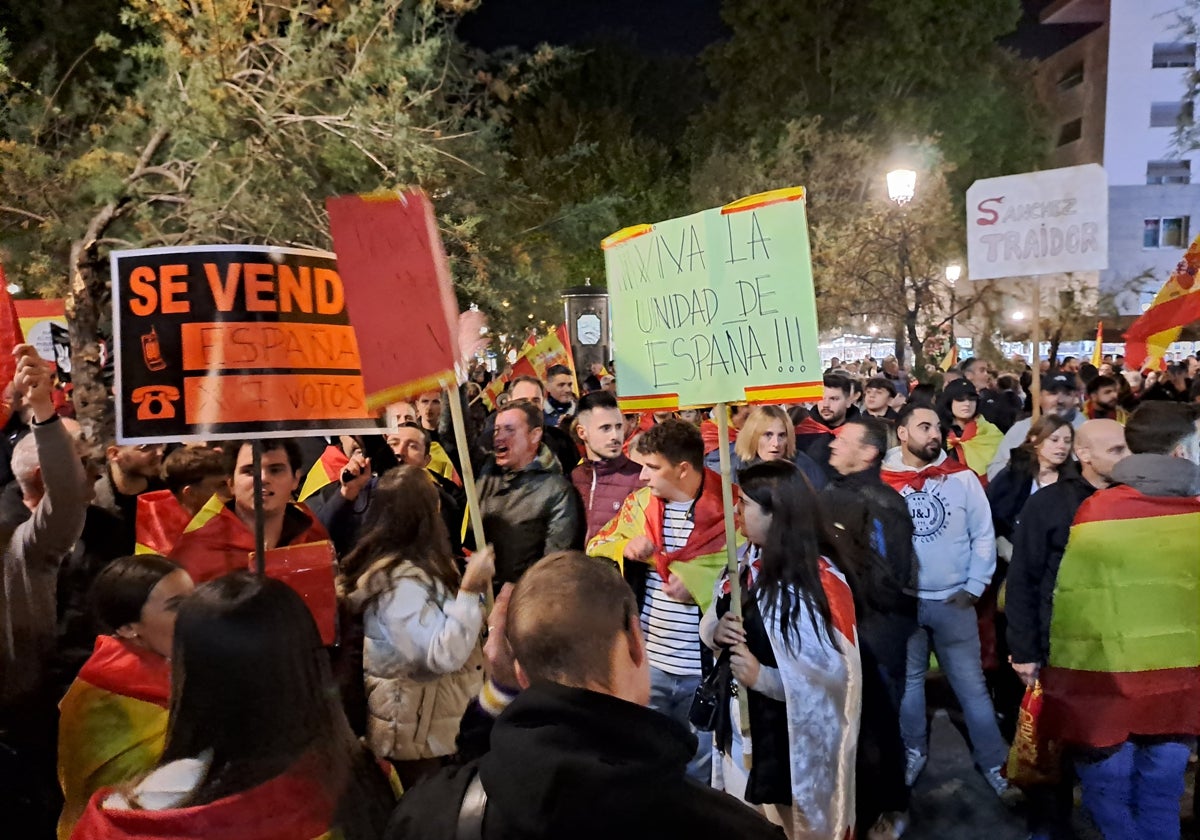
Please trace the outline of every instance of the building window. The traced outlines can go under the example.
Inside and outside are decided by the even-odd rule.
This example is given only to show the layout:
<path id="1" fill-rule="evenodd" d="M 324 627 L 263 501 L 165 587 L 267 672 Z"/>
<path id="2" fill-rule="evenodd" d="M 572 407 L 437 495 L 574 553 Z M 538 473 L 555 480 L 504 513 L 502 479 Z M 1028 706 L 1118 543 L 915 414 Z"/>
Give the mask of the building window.
<path id="1" fill-rule="evenodd" d="M 1164 184 L 1190 184 L 1190 161 L 1180 160 L 1178 161 L 1150 161 L 1147 165 L 1147 184 L 1155 185 Z"/>
<path id="2" fill-rule="evenodd" d="M 1060 131 L 1057 145 L 1060 147 L 1080 139 L 1082 135 L 1082 119 L 1078 118 L 1062 125 Z"/>
<path id="3" fill-rule="evenodd" d="M 1150 127 L 1168 127 L 1173 128 L 1178 126 L 1182 123 L 1191 123 L 1193 116 L 1193 107 L 1190 102 L 1175 101 L 1153 102 L 1151 108 Z"/>
<path id="4" fill-rule="evenodd" d="M 1072 67 L 1063 73 L 1058 82 L 1058 89 L 1061 91 L 1066 91 L 1078 86 L 1084 82 L 1084 65 L 1081 63 Z"/>
<path id="5" fill-rule="evenodd" d="M 1195 66 L 1196 58 L 1196 43 L 1159 43 L 1154 45 L 1152 63 L 1153 68 L 1191 68 Z"/>
<path id="6" fill-rule="evenodd" d="M 1147 249 L 1160 248 L 1186 248 L 1188 237 L 1189 217 L 1183 217 L 1172 217 L 1150 218 L 1144 220 L 1143 247 Z"/>

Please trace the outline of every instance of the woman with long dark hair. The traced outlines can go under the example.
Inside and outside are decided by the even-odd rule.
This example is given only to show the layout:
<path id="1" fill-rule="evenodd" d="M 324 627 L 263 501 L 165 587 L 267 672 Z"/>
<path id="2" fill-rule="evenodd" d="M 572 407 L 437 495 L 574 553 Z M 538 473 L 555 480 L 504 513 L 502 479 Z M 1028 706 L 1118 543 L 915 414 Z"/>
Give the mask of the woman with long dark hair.
<path id="1" fill-rule="evenodd" d="M 1013 451 L 1009 463 L 986 488 L 991 507 L 996 537 L 1008 540 L 1012 535 L 1018 515 L 1029 497 L 1040 488 L 1055 483 L 1062 474 L 1076 470 L 1071 457 L 1074 438 L 1074 429 L 1070 422 L 1056 415 L 1044 415 L 1031 428 L 1024 442 Z M 1011 556 L 1010 544 L 1004 558 Z"/>
<path id="2" fill-rule="evenodd" d="M 284 837 L 309 840 L 331 834 L 347 840 L 370 840 L 381 835 L 396 799 L 381 767 L 354 737 L 343 714 L 317 627 L 302 598 L 284 583 L 238 571 L 201 585 L 179 608 L 173 645 L 169 723 L 163 756 L 155 769 L 134 785 L 96 792 L 72 835 L 75 840 L 118 840 L 125 838 L 191 838 L 253 840 Z"/>
<path id="3" fill-rule="evenodd" d="M 392 761 L 406 787 L 439 767 L 443 760 L 455 752 L 459 723 L 471 699 L 479 694 L 483 679 L 480 635 L 484 620 L 483 595 L 492 584 L 494 557 L 490 546 L 473 553 L 461 577 L 451 551 L 447 530 L 439 511 L 440 492 L 425 469 L 403 465 L 380 477 L 365 531 L 355 549 L 344 560 L 340 586 L 345 604 L 363 620 L 363 666 L 367 705 L 367 739 L 375 754 Z"/>
<path id="4" fill-rule="evenodd" d="M 89 593 L 95 618 L 101 629 L 92 654 L 60 703 L 58 750 L 58 778 L 64 794 L 64 806 L 57 829 L 60 840 L 67 839 L 94 792 L 102 787 L 124 783 L 152 769 L 163 754 L 170 689 L 170 661 L 176 612 L 182 600 L 195 588 L 188 573 L 162 556 L 147 554 L 115 558 L 97 576 Z"/>
<path id="5" fill-rule="evenodd" d="M 738 509 L 748 546 L 742 551 L 743 619 L 739 622 L 730 611 L 730 593 L 725 577 L 718 581 L 713 604 L 701 627 L 702 639 L 728 660 L 732 675 L 748 694 L 754 765 L 747 776 L 741 771 L 743 742 L 736 701 L 727 693 L 714 735 L 722 756 L 723 788 L 760 808 L 792 838 L 842 839 L 854 828 L 855 746 L 859 727 L 862 679 L 852 591 L 837 564 L 837 548 L 820 517 L 818 496 L 794 465 L 781 460 L 749 466 L 740 475 L 741 494 Z"/>

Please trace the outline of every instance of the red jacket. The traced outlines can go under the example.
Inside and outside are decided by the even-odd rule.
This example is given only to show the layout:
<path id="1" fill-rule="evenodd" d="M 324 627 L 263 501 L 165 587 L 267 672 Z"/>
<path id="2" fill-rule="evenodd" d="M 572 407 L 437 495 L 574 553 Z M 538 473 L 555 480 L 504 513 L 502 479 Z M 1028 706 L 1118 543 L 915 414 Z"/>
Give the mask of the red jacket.
<path id="1" fill-rule="evenodd" d="M 622 454 L 615 458 L 598 461 L 583 460 L 572 472 L 571 479 L 583 502 L 586 511 L 587 529 L 586 539 L 589 540 L 615 516 L 628 495 L 642 486 L 640 466 Z"/>

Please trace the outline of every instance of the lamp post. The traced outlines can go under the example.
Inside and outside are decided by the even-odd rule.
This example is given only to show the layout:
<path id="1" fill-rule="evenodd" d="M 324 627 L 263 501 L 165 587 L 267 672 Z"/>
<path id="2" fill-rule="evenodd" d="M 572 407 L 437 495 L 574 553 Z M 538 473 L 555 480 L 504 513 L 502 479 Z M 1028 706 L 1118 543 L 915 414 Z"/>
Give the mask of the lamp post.
<path id="1" fill-rule="evenodd" d="M 902 323 L 898 326 L 896 340 L 896 351 L 899 362 L 902 368 L 906 362 L 904 347 L 905 332 L 909 327 L 910 313 L 913 320 L 913 331 L 915 336 L 915 311 L 909 309 L 907 292 L 907 288 L 911 274 L 909 250 L 909 235 L 907 223 L 903 209 L 914 197 L 917 177 L 917 173 L 910 169 L 897 169 L 887 172 L 886 179 L 888 196 L 901 212 L 899 214 L 900 232 L 898 254 L 901 280 L 902 298 L 901 303 L 905 311 L 905 317 Z M 912 347 L 914 354 L 918 348 Z"/>
<path id="2" fill-rule="evenodd" d="M 945 277 L 950 289 L 950 316 L 949 320 L 950 330 L 950 335 L 952 346 L 956 344 L 955 322 L 956 308 L 956 283 L 960 279 L 962 272 L 962 268 L 960 264 L 955 263 L 946 266 L 945 271 Z"/>

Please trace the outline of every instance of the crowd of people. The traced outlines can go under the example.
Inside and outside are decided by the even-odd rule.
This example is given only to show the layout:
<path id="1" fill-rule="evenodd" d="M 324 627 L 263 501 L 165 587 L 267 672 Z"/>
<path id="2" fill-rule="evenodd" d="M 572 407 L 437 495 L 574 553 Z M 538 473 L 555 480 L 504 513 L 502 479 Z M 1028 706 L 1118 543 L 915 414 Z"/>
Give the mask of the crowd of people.
<path id="1" fill-rule="evenodd" d="M 0 591 L 0 790 L 6 822 L 23 837 L 289 839 L 729 836 L 883 840 L 902 836 L 912 822 L 912 790 L 929 760 L 929 674 L 946 678 L 980 778 L 1007 806 L 1023 799 L 1033 838 L 1070 838 L 1082 818 L 1108 840 L 1179 837 L 1184 779 L 1200 728 L 1200 367 L 1192 356 L 1155 377 L 1124 370 L 1120 356 L 1096 367 L 1068 358 L 1033 369 L 1015 357 L 1001 369 L 978 357 L 920 383 L 894 359 L 829 362 L 816 405 L 738 405 L 623 414 L 611 365 L 577 380 L 566 366 L 510 380 L 495 412 L 479 399 L 489 375 L 476 371 L 462 388 L 388 406 L 378 435 L 109 446 L 94 459 L 34 349 L 18 346 L 4 446 L 12 479 L 3 491 L 3 587 Z M 1037 781 L 1013 776 L 1013 741 L 1029 737 L 1025 700 L 1037 693 L 1039 751 L 1054 750 L 1049 773 Z M 735 487 L 737 582 L 731 580 L 721 466 L 727 460 Z M 256 523 L 278 564 L 252 574 Z M 449 400 L 460 400 L 468 419 L 465 451 L 450 428 Z M 255 521 L 255 448 L 261 456 L 261 524 Z M 465 466 L 477 477 L 478 509 L 466 503 Z M 728 410 L 729 452 L 722 452 L 716 411 Z M 488 544 L 474 544 L 475 517 Z"/>

